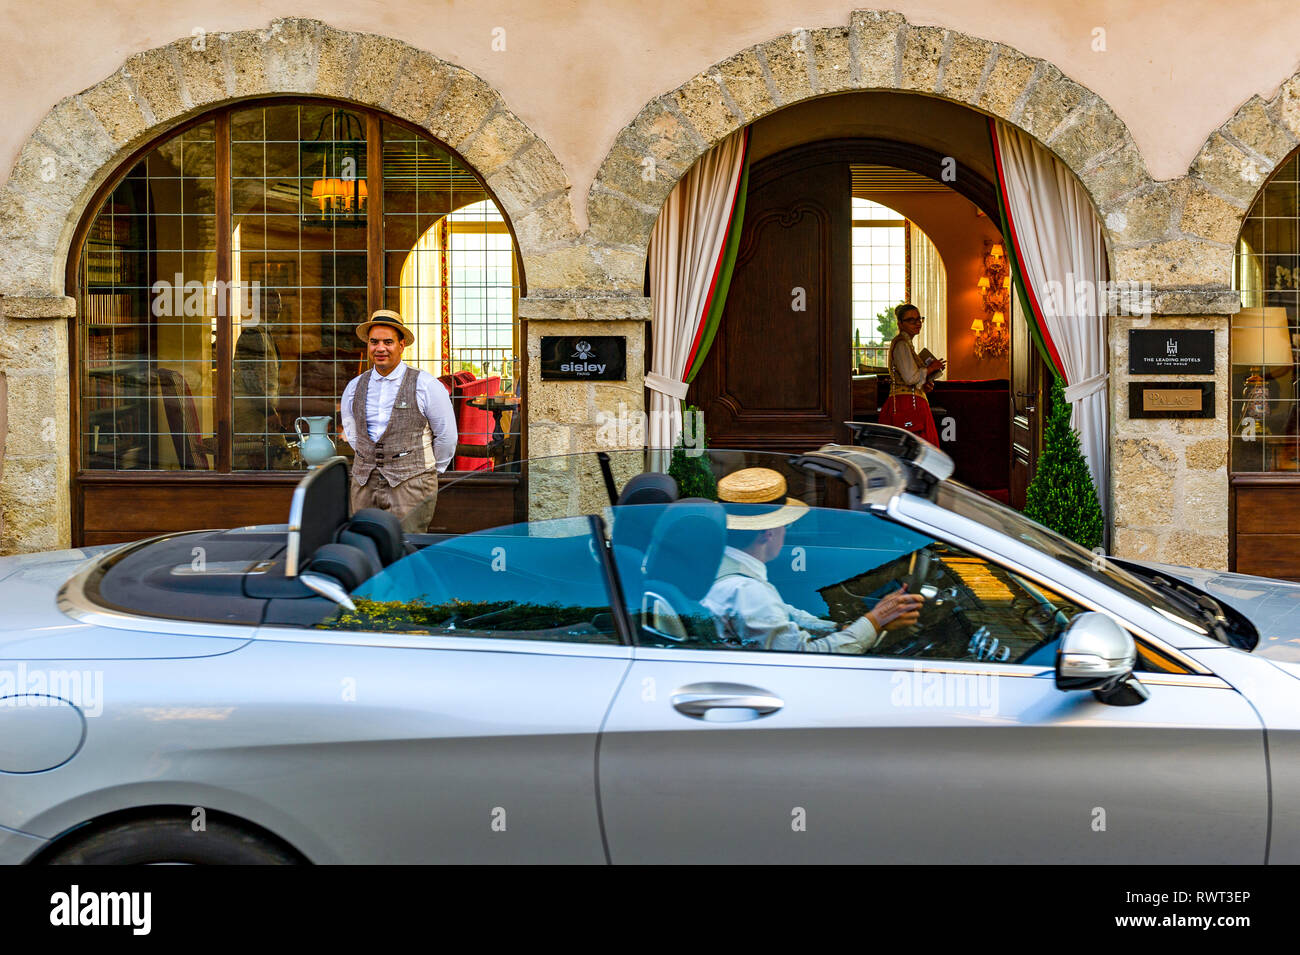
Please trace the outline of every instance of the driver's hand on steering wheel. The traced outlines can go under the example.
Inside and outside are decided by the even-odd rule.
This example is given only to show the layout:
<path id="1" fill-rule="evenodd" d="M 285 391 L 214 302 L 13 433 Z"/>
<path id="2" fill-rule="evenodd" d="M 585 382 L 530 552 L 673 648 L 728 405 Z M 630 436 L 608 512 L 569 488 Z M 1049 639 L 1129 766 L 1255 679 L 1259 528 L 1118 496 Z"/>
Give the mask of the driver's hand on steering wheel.
<path id="1" fill-rule="evenodd" d="M 887 630 L 909 626 L 918 622 L 921 608 L 924 602 L 924 597 L 918 594 L 910 594 L 902 590 L 892 592 L 883 598 L 865 615 L 879 634 Z"/>

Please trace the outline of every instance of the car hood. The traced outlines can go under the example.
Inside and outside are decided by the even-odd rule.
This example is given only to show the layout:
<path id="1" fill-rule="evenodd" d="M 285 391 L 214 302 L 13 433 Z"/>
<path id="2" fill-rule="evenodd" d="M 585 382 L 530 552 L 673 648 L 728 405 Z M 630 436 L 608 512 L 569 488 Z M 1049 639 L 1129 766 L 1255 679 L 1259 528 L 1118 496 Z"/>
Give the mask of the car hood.
<path id="1" fill-rule="evenodd" d="M 1274 579 L 1206 569 L 1167 565 L 1146 561 L 1129 561 L 1180 579 L 1239 611 L 1254 624 L 1260 635 L 1260 643 L 1252 653 L 1277 662 L 1294 662 L 1300 665 L 1300 584 Z"/>
<path id="2" fill-rule="evenodd" d="M 0 557 L 0 661 L 25 660 L 164 658 L 207 655 L 228 652 L 244 644 L 247 638 L 218 638 L 188 634 L 185 621 L 138 620 L 119 614 L 104 614 L 104 621 L 76 619 L 59 609 L 58 598 L 63 585 L 98 558 L 122 545 L 101 545 L 87 548 Z M 0 663 L 0 679 L 8 669 Z"/>

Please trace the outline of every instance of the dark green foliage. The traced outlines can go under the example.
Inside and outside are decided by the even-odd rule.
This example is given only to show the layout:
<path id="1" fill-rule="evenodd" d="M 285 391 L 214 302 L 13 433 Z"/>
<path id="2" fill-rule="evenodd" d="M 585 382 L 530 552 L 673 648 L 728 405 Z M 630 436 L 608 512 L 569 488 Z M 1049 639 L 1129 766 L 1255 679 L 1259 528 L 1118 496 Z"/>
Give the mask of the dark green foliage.
<path id="1" fill-rule="evenodd" d="M 420 598 L 407 601 L 377 601 L 354 596 L 355 612 L 342 609 L 316 626 L 322 629 L 357 631 L 453 634 L 457 632 L 478 636 L 495 633 L 507 637 L 513 632 L 531 632 L 534 638 L 565 639 L 580 635 L 585 642 L 609 642 L 604 634 L 591 628 L 592 621 L 600 615 L 608 616 L 608 608 L 516 603 L 509 600 L 478 602 L 455 600 L 440 604 L 431 604 Z M 571 627 L 578 628 L 572 632 L 544 635 L 539 632 Z"/>
<path id="2" fill-rule="evenodd" d="M 679 498 L 697 497 L 712 500 L 717 499 L 717 482 L 711 468 L 710 457 L 704 452 L 707 447 L 702 411 L 693 405 L 684 410 L 684 419 L 688 422 L 694 421 L 694 429 L 687 424 L 672 451 L 668 473 L 677 482 Z M 687 448 L 684 442 L 688 432 L 693 438 L 691 447 Z"/>
<path id="3" fill-rule="evenodd" d="M 1103 515 L 1087 463 L 1082 453 L 1078 433 L 1070 426 L 1071 408 L 1065 400 L 1063 384 L 1057 379 L 1051 391 L 1050 412 L 1044 435 L 1044 450 L 1039 458 L 1036 473 L 1027 490 L 1024 515 L 1089 549 L 1097 547 L 1103 540 Z"/>
<path id="4" fill-rule="evenodd" d="M 888 308 L 877 314 L 876 319 L 881 342 L 888 343 L 897 335 L 899 331 L 895 314 L 894 308 Z"/>

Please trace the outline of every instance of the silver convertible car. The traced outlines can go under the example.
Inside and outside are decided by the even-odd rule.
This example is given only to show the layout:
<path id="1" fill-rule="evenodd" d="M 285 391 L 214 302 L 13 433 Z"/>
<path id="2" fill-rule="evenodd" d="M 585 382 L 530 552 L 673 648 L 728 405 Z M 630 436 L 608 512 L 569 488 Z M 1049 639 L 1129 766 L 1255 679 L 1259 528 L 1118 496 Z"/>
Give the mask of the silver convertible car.
<path id="1" fill-rule="evenodd" d="M 1130 563 L 1087 551 L 954 481 L 945 455 L 896 429 L 863 425 L 854 444 L 795 454 L 707 450 L 691 460 L 679 488 L 663 455 L 636 450 L 535 460 L 520 468 L 531 521 L 458 536 L 410 533 L 384 511 L 349 512 L 343 458 L 310 471 L 295 491 L 289 524 L 176 534 L 133 544 L 0 559 L 0 860 L 12 863 L 838 862 L 1258 863 L 1300 861 L 1300 585 L 1218 572 Z M 846 627 L 898 589 L 924 597 L 917 622 L 880 630 L 866 652 L 811 652 L 743 638 L 720 615 L 715 589 L 744 552 L 747 505 L 709 499 L 717 481 L 748 467 L 778 472 L 801 511 L 774 552 L 748 560 L 748 575 L 779 594 L 781 616 L 829 634 Z"/>

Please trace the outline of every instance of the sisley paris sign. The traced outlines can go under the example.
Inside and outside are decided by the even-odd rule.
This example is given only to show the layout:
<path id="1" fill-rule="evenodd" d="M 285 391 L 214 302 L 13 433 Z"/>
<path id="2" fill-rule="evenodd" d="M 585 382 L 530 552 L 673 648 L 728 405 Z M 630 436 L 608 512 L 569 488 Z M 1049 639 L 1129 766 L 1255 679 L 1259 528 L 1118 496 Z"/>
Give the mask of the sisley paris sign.
<path id="1" fill-rule="evenodd" d="M 541 336 L 541 380 L 596 380 L 611 381 L 626 380 L 626 338 L 622 336 Z"/>

